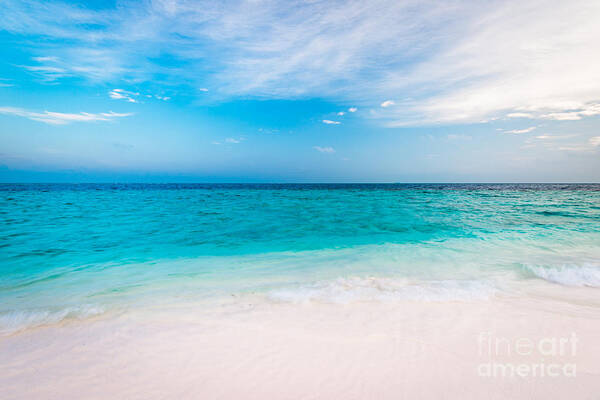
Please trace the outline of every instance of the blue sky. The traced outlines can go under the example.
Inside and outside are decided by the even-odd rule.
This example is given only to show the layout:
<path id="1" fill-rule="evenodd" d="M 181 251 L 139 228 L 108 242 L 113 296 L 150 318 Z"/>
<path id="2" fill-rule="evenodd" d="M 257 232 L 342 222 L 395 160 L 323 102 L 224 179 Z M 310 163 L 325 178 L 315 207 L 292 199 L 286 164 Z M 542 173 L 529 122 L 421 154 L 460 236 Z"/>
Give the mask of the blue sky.
<path id="1" fill-rule="evenodd" d="M 600 182 L 600 2 L 592 0 L 489 1 L 313 1 L 295 2 L 262 0 L 240 1 L 1 1 L 0 5 L 0 181 L 13 181 L 382 182 Z"/>

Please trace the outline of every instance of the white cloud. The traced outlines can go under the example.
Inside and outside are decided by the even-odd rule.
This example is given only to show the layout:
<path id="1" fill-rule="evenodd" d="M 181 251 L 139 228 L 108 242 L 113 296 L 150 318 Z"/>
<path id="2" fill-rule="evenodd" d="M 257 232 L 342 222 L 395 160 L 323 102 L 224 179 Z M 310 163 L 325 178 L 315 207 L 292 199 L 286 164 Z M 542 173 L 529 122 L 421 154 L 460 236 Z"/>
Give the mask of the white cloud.
<path id="1" fill-rule="evenodd" d="M 338 116 L 342 116 L 345 115 L 345 112 L 341 111 L 337 113 Z"/>
<path id="2" fill-rule="evenodd" d="M 529 113 L 516 112 L 514 113 L 508 113 L 506 116 L 509 118 L 535 118 L 535 116 L 533 114 Z"/>
<path id="3" fill-rule="evenodd" d="M 15 86 L 11 83 L 7 83 L 11 80 L 3 78 L 2 78 L 0 78 L 0 87 L 10 87 Z"/>
<path id="4" fill-rule="evenodd" d="M 45 65 L 37 66 L 31 66 L 25 65 L 21 66 L 30 72 L 34 73 L 44 80 L 48 82 L 52 82 L 56 80 L 70 75 L 66 69 L 60 67 L 52 66 L 43 66 Z"/>
<path id="5" fill-rule="evenodd" d="M 530 127 L 522 129 L 516 129 L 505 131 L 503 132 L 510 134 L 520 134 L 527 133 L 531 132 L 537 128 L 535 126 L 531 126 L 533 127 Z"/>
<path id="6" fill-rule="evenodd" d="M 570 105 L 565 105 L 564 110 L 560 112 L 542 112 L 516 113 L 510 113 L 505 116 L 510 118 L 519 118 L 540 119 L 564 121 L 570 121 L 579 120 L 585 117 L 600 115 L 600 103 L 596 102 L 591 102 L 589 103 L 581 104 L 576 106 Z"/>
<path id="7" fill-rule="evenodd" d="M 132 97 L 137 96 L 140 94 L 120 89 L 114 89 L 109 92 L 110 99 L 122 99 L 128 101 L 128 102 L 137 103 L 137 100 Z"/>
<path id="8" fill-rule="evenodd" d="M 31 58 L 35 61 L 40 62 L 58 62 L 58 58 L 54 56 L 41 56 L 37 57 L 35 57 Z"/>
<path id="9" fill-rule="evenodd" d="M 329 153 L 327 154 L 335 153 L 335 149 L 332 147 L 327 146 L 327 147 L 316 146 L 312 147 L 317 151 L 323 153 Z"/>
<path id="10" fill-rule="evenodd" d="M 560 121 L 565 120 L 577 120 L 581 119 L 581 117 L 578 113 L 574 112 L 557 112 L 559 113 L 554 113 L 544 114 L 539 117 L 545 119 L 558 120 Z"/>
<path id="11" fill-rule="evenodd" d="M 122 89 L 114 89 L 109 92 L 110 98 L 115 99 L 120 99 L 125 100 L 132 103 L 138 103 L 137 97 L 141 95 L 140 92 L 135 92 L 129 91 Z M 172 98 L 168 96 L 155 95 L 147 94 L 141 94 L 147 98 L 155 98 L 159 100 L 166 101 L 170 100 Z"/>
<path id="12" fill-rule="evenodd" d="M 446 84 L 447 89 L 416 105 L 430 119 L 449 122 L 474 121 L 490 116 L 519 113 L 544 114 L 553 119 L 560 116 L 552 115 L 599 100 L 600 86 L 600 55 L 597 42 L 592 38 L 600 36 L 600 26 L 597 22 L 600 15 L 600 3 L 592 0 L 579 0 L 569 4 L 556 0 L 543 0 L 534 2 L 494 2 L 488 10 L 481 13 L 454 42 L 415 70 L 413 77 L 422 77 L 429 72 L 429 82 Z"/>
<path id="13" fill-rule="evenodd" d="M 338 121 L 329 120 L 325 119 L 321 121 L 323 122 L 323 123 L 331 125 L 338 125 L 342 123 Z"/>
<path id="14" fill-rule="evenodd" d="M 70 71 L 58 57 L 54 56 L 36 56 L 31 59 L 40 65 L 21 65 L 21 67 L 39 77 L 42 81 L 52 83 L 62 78 L 68 77 L 73 75 L 72 71 Z"/>
<path id="15" fill-rule="evenodd" d="M 62 125 L 74 122 L 84 122 L 107 121 L 117 118 L 127 117 L 134 114 L 129 113 L 115 113 L 111 111 L 107 113 L 100 113 L 96 114 L 83 112 L 79 113 L 64 113 L 45 111 L 42 113 L 29 111 L 21 108 L 9 107 L 0 107 L 0 114 L 14 115 L 30 119 L 36 121 L 54 125 Z"/>
<path id="16" fill-rule="evenodd" d="M 207 92 L 210 90 L 206 88 L 199 88 L 198 90 L 202 92 Z"/>
<path id="17" fill-rule="evenodd" d="M 357 111 L 357 108 L 355 107 L 351 107 L 348 109 L 348 113 L 349 112 L 353 113 Z"/>
<path id="18" fill-rule="evenodd" d="M 547 141 L 562 140 L 568 139 L 571 138 L 578 136 L 579 135 L 574 134 L 558 135 L 554 135 L 545 134 L 541 135 L 535 136 L 535 139 Z"/>
<path id="19" fill-rule="evenodd" d="M 133 115 L 133 113 L 116 113 L 112 111 L 107 112 L 109 113 L 100 113 L 101 116 L 110 118 L 114 118 L 127 117 Z"/>
<path id="20" fill-rule="evenodd" d="M 572 110 L 564 112 L 559 112 L 551 113 L 540 115 L 540 118 L 544 119 L 559 120 L 579 120 L 583 117 L 591 116 L 600 115 L 600 103 L 591 103 L 583 105 L 577 109 Z"/>
<path id="21" fill-rule="evenodd" d="M 45 66 L 22 66 L 26 69 L 33 72 L 42 72 L 54 74 L 63 74 L 65 71 L 65 69 L 59 67 Z"/>
<path id="22" fill-rule="evenodd" d="M 27 66 L 28 70 L 53 81 L 65 76 L 81 76 L 91 80 L 107 82 L 122 79 L 133 82 L 153 82 L 158 75 L 167 82 L 189 83 L 191 87 L 209 86 L 218 100 L 236 97 L 273 98 L 304 98 L 319 97 L 371 107 L 386 98 L 395 98 L 403 107 L 393 107 L 373 116 L 393 125 L 452 122 L 477 122 L 498 117 L 573 120 L 599 114 L 584 108 L 600 101 L 600 3 L 596 0 L 474 1 L 462 0 L 440 3 L 427 0 L 383 0 L 372 2 L 357 0 L 314 1 L 293 3 L 265 0 L 259 3 L 234 0 L 225 4 L 200 0 L 136 2 L 124 2 L 118 7 L 96 10 L 63 2 L 5 0 L 0 3 L 0 29 L 17 34 L 44 38 L 34 43 L 39 65 Z M 163 63 L 155 55 L 167 52 L 186 67 Z"/>
<path id="23" fill-rule="evenodd" d="M 382 107 L 386 108 L 391 106 L 395 104 L 395 102 L 391 100 L 386 100 L 388 101 L 385 101 L 381 103 L 381 107 Z"/>
<path id="24" fill-rule="evenodd" d="M 590 144 L 595 147 L 599 147 L 600 145 L 600 136 L 590 137 L 589 142 Z"/>
<path id="25" fill-rule="evenodd" d="M 232 138 L 226 138 L 225 141 L 227 143 L 233 144 L 237 144 L 241 142 L 241 140 L 240 139 Z"/>

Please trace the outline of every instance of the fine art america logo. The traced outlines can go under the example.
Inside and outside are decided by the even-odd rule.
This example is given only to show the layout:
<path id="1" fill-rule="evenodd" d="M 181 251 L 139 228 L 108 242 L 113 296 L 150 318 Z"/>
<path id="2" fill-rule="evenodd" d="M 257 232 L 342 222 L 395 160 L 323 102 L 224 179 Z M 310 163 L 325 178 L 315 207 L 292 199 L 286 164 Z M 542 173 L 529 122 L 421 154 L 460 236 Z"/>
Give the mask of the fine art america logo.
<path id="1" fill-rule="evenodd" d="M 514 339 L 495 336 L 489 332 L 481 332 L 477 338 L 479 358 L 485 358 L 487 362 L 480 363 L 477 367 L 477 373 L 480 377 L 493 378 L 518 377 L 550 378 L 557 377 L 576 377 L 576 363 L 574 362 L 577 351 L 578 338 L 575 333 L 562 337 L 545 337 L 533 339 L 525 337 Z"/>

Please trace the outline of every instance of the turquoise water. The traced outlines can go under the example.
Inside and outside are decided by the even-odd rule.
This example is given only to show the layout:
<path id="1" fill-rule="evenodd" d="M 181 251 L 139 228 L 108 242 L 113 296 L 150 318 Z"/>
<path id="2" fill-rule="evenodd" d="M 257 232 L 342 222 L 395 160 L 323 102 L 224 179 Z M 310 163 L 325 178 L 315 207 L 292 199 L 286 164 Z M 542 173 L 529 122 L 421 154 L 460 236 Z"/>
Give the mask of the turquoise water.
<path id="1" fill-rule="evenodd" d="M 408 297 L 439 300 L 475 296 L 507 288 L 497 285 L 501 279 L 526 280 L 542 279 L 557 285 L 600 287 L 600 185 L 57 185 L 0 185 L 0 330 L 5 332 L 29 325 L 150 304 L 261 292 L 279 301 Z"/>

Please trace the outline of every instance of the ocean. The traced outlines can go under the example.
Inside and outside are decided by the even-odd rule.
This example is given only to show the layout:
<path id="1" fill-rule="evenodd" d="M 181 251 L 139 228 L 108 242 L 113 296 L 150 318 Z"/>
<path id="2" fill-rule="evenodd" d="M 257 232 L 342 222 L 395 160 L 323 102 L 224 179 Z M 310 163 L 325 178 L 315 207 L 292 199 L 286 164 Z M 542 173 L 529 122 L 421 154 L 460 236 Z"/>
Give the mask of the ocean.
<path id="1" fill-rule="evenodd" d="M 209 307 L 241 299 L 277 303 L 313 303 L 344 304 L 405 301 L 424 302 L 484 301 L 495 296 L 519 295 L 535 288 L 543 288 L 543 294 L 574 301 L 561 290 L 566 287 L 600 288 L 600 185 L 594 184 L 4 184 L 0 188 L 0 335 L 11 335 L 32 328 L 110 314 L 152 309 L 183 303 Z"/>

